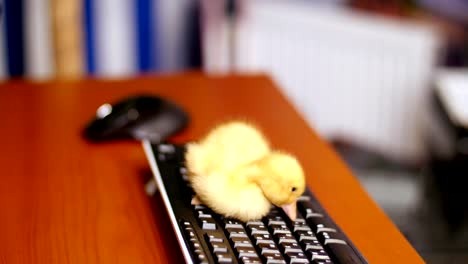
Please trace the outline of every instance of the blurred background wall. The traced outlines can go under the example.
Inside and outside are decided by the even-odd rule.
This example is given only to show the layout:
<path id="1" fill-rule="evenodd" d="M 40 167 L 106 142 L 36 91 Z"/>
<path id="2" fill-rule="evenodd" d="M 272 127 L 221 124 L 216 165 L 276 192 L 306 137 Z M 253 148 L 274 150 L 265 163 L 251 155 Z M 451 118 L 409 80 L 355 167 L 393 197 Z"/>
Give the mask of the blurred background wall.
<path id="1" fill-rule="evenodd" d="M 2 12 L 0 32 L 0 79 L 25 78 L 36 80 L 84 78 L 126 78 L 143 74 L 160 74 L 197 69 L 212 74 L 224 74 L 230 72 L 263 72 L 270 75 L 286 93 L 297 107 L 324 137 L 355 142 L 375 152 L 384 153 L 393 159 L 417 164 L 426 158 L 422 134 L 431 82 L 437 67 L 449 63 L 463 65 L 467 59 L 465 46 L 466 18 L 461 10 L 468 4 L 462 0 L 441 1 L 429 0 L 414 1 L 342 0 L 326 1 L 228 0 L 2 0 Z"/>

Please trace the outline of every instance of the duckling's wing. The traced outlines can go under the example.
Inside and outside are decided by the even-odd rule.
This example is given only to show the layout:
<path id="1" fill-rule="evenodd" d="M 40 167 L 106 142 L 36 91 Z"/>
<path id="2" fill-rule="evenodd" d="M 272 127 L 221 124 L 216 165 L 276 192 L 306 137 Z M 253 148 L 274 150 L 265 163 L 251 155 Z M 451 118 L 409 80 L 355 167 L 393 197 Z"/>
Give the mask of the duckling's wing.
<path id="1" fill-rule="evenodd" d="M 214 171 L 223 172 L 228 172 L 239 167 L 261 158 L 270 152 L 269 144 L 260 131 L 253 126 L 242 122 L 232 122 L 220 126 L 214 129 L 199 143 L 189 147 L 190 157 L 186 157 L 198 164 L 190 163 L 199 173 L 210 174 Z M 193 155 L 199 155 L 199 157 L 193 157 Z"/>
<path id="2" fill-rule="evenodd" d="M 223 177 L 223 175 L 200 175 L 200 176 L 192 178 L 192 186 L 197 194 L 197 198 L 217 213 L 227 217 L 232 217 L 243 221 L 247 221 L 260 218 L 266 214 L 270 208 L 270 203 L 263 194 L 262 190 L 256 185 L 245 180 L 245 177 Z M 192 200 L 192 202 L 197 202 L 196 200 Z"/>

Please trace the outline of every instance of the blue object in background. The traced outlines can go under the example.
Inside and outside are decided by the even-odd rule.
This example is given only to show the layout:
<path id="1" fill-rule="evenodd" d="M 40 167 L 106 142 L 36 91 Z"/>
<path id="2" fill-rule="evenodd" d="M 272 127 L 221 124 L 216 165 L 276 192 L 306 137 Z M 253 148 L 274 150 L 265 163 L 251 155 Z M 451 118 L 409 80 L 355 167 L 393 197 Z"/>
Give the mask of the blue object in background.
<path id="1" fill-rule="evenodd" d="M 136 4 L 135 9 L 136 26 L 137 48 L 136 52 L 139 70 L 141 72 L 148 72 L 158 70 L 159 66 L 158 64 L 159 58 L 157 51 L 158 47 L 157 46 L 158 41 L 157 36 L 157 32 L 156 28 L 154 24 L 153 14 L 154 8 L 157 4 L 156 0 L 138 0 L 134 3 Z"/>
<path id="2" fill-rule="evenodd" d="M 95 16 L 93 7 L 92 2 L 94 0 L 84 0 L 83 14 L 83 18 L 84 24 L 83 31 L 85 49 L 86 61 L 86 68 L 89 75 L 94 75 L 96 72 L 95 49 L 95 40 L 94 36 L 95 32 L 94 27 L 94 16 Z"/>
<path id="3" fill-rule="evenodd" d="M 187 68 L 198 69 L 202 68 L 201 45 L 201 40 L 200 13 L 201 15 L 200 4 L 195 1 L 191 3 L 189 10 L 187 22 L 186 29 L 188 37 L 188 45 L 187 49 L 188 57 Z"/>
<path id="4" fill-rule="evenodd" d="M 25 71 L 24 44 L 24 34 L 23 11 L 23 0 L 5 0 L 4 2 L 5 28 L 7 57 L 7 71 L 9 76 L 14 77 L 20 77 L 24 75 Z"/>

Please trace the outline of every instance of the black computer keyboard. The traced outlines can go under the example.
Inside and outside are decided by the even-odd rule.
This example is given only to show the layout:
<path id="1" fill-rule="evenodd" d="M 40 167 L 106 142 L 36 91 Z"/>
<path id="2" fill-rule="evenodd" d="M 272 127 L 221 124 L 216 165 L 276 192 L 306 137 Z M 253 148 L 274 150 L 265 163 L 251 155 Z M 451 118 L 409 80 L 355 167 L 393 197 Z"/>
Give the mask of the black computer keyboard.
<path id="1" fill-rule="evenodd" d="M 166 207 L 184 256 L 187 263 L 334 263 L 368 263 L 351 242 L 327 214 L 308 189 L 298 200 L 298 217 L 293 223 L 280 208 L 273 207 L 267 216 L 261 219 L 244 223 L 237 220 L 223 217 L 215 213 L 205 206 L 190 204 L 194 193 L 189 185 L 187 171 L 184 165 L 184 147 L 170 144 L 154 144 L 144 141 L 143 145 L 159 190 Z"/>

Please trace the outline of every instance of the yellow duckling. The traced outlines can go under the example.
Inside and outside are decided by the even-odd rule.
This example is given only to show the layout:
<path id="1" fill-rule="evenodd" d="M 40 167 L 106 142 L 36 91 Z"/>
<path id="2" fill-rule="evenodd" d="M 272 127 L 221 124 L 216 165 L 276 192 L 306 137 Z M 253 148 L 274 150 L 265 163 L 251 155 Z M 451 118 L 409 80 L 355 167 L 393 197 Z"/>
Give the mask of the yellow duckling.
<path id="1" fill-rule="evenodd" d="M 303 170 L 296 158 L 286 153 L 271 150 L 268 142 L 260 131 L 252 125 L 242 121 L 233 121 L 219 125 L 215 128 L 204 138 L 200 142 L 188 144 L 186 155 L 187 167 L 190 173 L 190 182 L 197 196 L 192 202 L 196 203 L 201 202 L 205 204 L 217 213 L 244 221 L 259 219 L 268 213 L 272 204 L 281 207 L 293 221 L 296 217 L 296 200 L 303 192 L 305 188 L 305 182 Z"/>

